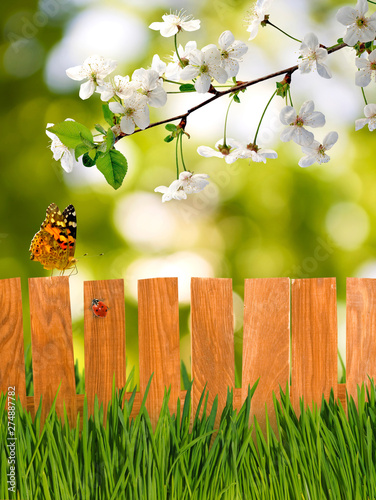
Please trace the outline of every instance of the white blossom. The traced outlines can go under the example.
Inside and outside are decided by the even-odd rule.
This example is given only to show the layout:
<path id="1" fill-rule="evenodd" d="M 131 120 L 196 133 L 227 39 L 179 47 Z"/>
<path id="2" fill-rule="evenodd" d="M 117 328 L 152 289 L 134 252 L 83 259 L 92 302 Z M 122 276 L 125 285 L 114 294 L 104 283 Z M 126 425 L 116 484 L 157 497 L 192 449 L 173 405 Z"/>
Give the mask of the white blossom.
<path id="1" fill-rule="evenodd" d="M 227 30 L 221 34 L 218 41 L 221 52 L 221 56 L 222 66 L 225 70 L 229 78 L 236 76 L 239 71 L 239 64 L 242 60 L 242 56 L 246 53 L 248 49 L 247 45 L 243 42 L 235 39 L 235 38 L 231 31 Z"/>
<path id="2" fill-rule="evenodd" d="M 128 134 L 133 134 L 136 125 L 141 129 L 145 129 L 150 123 L 149 116 L 149 109 L 147 106 L 147 96 L 136 93 L 131 97 L 123 101 L 123 106 L 117 102 L 110 102 L 109 105 L 110 110 L 114 113 L 123 115 L 120 122 L 120 128 L 123 133 Z"/>
<path id="3" fill-rule="evenodd" d="M 124 77 L 117 75 L 110 81 L 105 82 L 101 85 L 97 87 L 97 92 L 101 94 L 101 100 L 107 102 L 116 95 L 122 99 L 130 97 L 136 90 L 136 86 L 131 82 L 128 75 Z"/>
<path id="4" fill-rule="evenodd" d="M 162 77 L 166 70 L 167 64 L 163 61 L 160 58 L 158 54 L 155 54 L 153 57 L 152 62 L 151 69 L 155 70 L 158 73 L 159 77 Z"/>
<path id="5" fill-rule="evenodd" d="M 181 31 L 195 31 L 200 29 L 200 20 L 194 20 L 191 15 L 186 15 L 184 11 L 179 12 L 174 14 L 166 14 L 162 16 L 163 22 L 153 22 L 149 27 L 150 29 L 160 31 L 160 34 L 164 37 L 169 37 L 174 35 Z"/>
<path id="6" fill-rule="evenodd" d="M 185 66 L 188 65 L 190 56 L 193 50 L 197 49 L 197 45 L 196 41 L 190 41 L 186 44 L 184 49 L 180 44 L 178 47 L 178 53 L 182 62 L 183 62 L 184 66 L 183 67 L 175 51 L 172 57 L 172 61 L 168 64 L 166 69 L 165 76 L 168 80 L 179 81 L 181 77 L 181 73 Z"/>
<path id="7" fill-rule="evenodd" d="M 234 153 L 237 158 L 235 159 L 245 159 L 249 158 L 252 162 L 261 162 L 266 163 L 266 159 L 275 159 L 279 156 L 277 154 L 274 150 L 268 149 L 260 149 L 257 145 L 251 144 L 239 147 Z"/>
<path id="8" fill-rule="evenodd" d="M 327 150 L 331 149 L 333 145 L 337 142 L 338 138 L 338 132 L 332 131 L 325 136 L 323 140 L 322 144 L 315 140 L 308 146 L 302 148 L 302 152 L 308 156 L 301 158 L 298 164 L 302 167 L 307 167 L 311 165 L 316 162 L 320 164 L 329 162 L 330 158 L 326 153 Z"/>
<path id="9" fill-rule="evenodd" d="M 225 159 L 226 163 L 231 164 L 235 162 L 238 159 L 236 155 L 237 149 L 241 144 L 230 138 L 226 138 L 226 146 L 223 145 L 224 141 L 223 139 L 219 140 L 215 145 L 216 149 L 206 146 L 199 146 L 197 150 L 198 154 L 204 157 L 216 157 Z"/>
<path id="10" fill-rule="evenodd" d="M 362 57 L 355 60 L 356 65 L 359 70 L 356 74 L 355 81 L 356 85 L 363 87 L 367 86 L 371 82 L 372 76 L 376 81 L 376 49 L 369 54 L 367 59 Z"/>
<path id="11" fill-rule="evenodd" d="M 371 104 L 367 104 L 364 108 L 364 114 L 366 118 L 357 119 L 355 122 L 355 130 L 357 131 L 364 127 L 366 125 L 368 125 L 369 131 L 372 131 L 376 129 L 376 104 L 370 103 Z"/>
<path id="12" fill-rule="evenodd" d="M 97 86 L 104 85 L 104 78 L 116 68 L 117 62 L 109 59 L 105 59 L 101 56 L 93 55 L 86 59 L 82 65 L 69 68 L 65 71 L 68 77 L 74 80 L 80 81 L 86 79 L 87 81 L 81 84 L 79 93 L 80 99 L 88 99 L 95 91 Z"/>
<path id="13" fill-rule="evenodd" d="M 210 177 L 206 174 L 194 174 L 188 171 L 184 171 L 180 173 L 179 178 L 172 182 L 170 186 L 160 186 L 154 189 L 155 192 L 159 192 L 163 194 L 162 198 L 162 202 L 170 201 L 172 199 L 181 200 L 187 198 L 187 194 L 197 193 L 205 188 L 209 183 L 208 179 Z"/>
<path id="14" fill-rule="evenodd" d="M 367 0 L 358 0 L 355 9 L 349 6 L 342 7 L 338 11 L 336 17 L 339 22 L 347 27 L 346 33 L 343 37 L 343 41 L 349 46 L 353 46 L 358 42 L 368 42 L 374 40 L 376 33 L 376 13 L 374 13 L 369 17 L 364 16 L 368 10 L 368 4 Z"/>
<path id="15" fill-rule="evenodd" d="M 213 45 L 208 46 L 202 51 L 196 49 L 192 51 L 190 56 L 189 65 L 184 68 L 181 73 L 181 78 L 184 80 L 196 79 L 194 86 L 197 92 L 204 93 L 208 91 L 210 87 L 212 79 L 213 78 L 219 83 L 225 83 L 228 77 L 227 72 L 222 68 L 220 51 Z"/>
<path id="16" fill-rule="evenodd" d="M 135 70 L 132 76 L 132 81 L 138 88 L 141 94 L 145 95 L 147 98 L 147 102 L 150 106 L 157 107 L 161 107 L 165 105 L 167 101 L 167 93 L 163 88 L 160 82 L 160 78 L 158 72 L 152 69 L 147 69 L 141 68 L 136 70 Z"/>
<path id="17" fill-rule="evenodd" d="M 74 150 L 73 148 L 69 148 L 60 141 L 59 137 L 47 129 L 55 125 L 52 123 L 48 123 L 46 129 L 46 133 L 48 137 L 52 140 L 50 147 L 51 151 L 52 151 L 54 160 L 56 161 L 60 160 L 62 168 L 68 173 L 72 171 L 74 166 L 80 163 L 76 161 Z M 65 121 L 75 121 L 69 118 L 68 117 Z"/>
<path id="18" fill-rule="evenodd" d="M 285 106 L 280 113 L 280 119 L 283 124 L 289 126 L 283 130 L 280 137 L 281 141 L 286 142 L 292 140 L 302 146 L 308 146 L 313 142 L 314 138 L 313 133 L 308 131 L 304 128 L 305 126 L 314 127 L 320 127 L 325 125 L 325 116 L 320 112 L 314 111 L 314 105 L 313 101 L 305 101 L 302 105 L 298 114 L 296 112 L 292 106 Z"/>
<path id="19" fill-rule="evenodd" d="M 249 27 L 248 25 L 247 31 L 250 32 L 249 40 L 253 40 L 257 35 L 260 24 L 264 21 L 265 15 L 269 14 L 269 10 L 273 0 L 257 0 L 256 4 L 253 11 L 250 16 Z"/>
<path id="20" fill-rule="evenodd" d="M 303 39 L 302 43 L 300 47 L 301 62 L 299 64 L 299 68 L 301 73 L 308 73 L 316 67 L 318 74 L 322 77 L 327 79 L 332 77 L 331 73 L 329 69 L 324 63 L 324 62 L 328 55 L 327 49 L 320 47 L 317 36 L 313 33 L 308 33 Z"/>

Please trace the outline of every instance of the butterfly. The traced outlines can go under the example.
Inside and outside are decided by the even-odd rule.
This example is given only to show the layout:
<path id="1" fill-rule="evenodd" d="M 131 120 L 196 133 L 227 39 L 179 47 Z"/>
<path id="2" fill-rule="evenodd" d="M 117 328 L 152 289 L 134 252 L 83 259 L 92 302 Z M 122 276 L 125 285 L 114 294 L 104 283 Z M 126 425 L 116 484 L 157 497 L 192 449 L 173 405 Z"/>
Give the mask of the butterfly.
<path id="1" fill-rule="evenodd" d="M 77 261 L 74 257 L 76 238 L 76 230 L 77 226 L 75 209 L 73 205 L 68 205 L 62 213 L 56 204 L 52 203 L 48 207 L 46 211 L 46 217 L 39 230 L 32 239 L 29 251 L 31 252 L 30 259 L 38 261 L 42 264 L 44 268 L 49 270 L 58 269 L 62 271 L 75 267 Z"/>

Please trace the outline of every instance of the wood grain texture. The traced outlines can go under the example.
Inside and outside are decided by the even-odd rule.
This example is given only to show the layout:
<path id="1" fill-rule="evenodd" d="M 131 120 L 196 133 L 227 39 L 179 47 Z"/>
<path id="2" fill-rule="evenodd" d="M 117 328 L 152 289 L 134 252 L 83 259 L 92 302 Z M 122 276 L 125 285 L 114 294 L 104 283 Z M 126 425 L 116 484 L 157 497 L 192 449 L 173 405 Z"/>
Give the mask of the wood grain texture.
<path id="1" fill-rule="evenodd" d="M 142 398 L 141 399 L 141 395 L 138 391 L 135 396 L 134 402 L 131 413 L 130 418 L 135 418 L 140 410 Z M 234 408 L 240 411 L 242 404 L 242 391 L 239 387 L 234 390 Z M 338 398 L 341 402 L 345 409 L 346 407 L 346 384 L 338 384 Z M 81 418 L 83 414 L 84 394 L 76 394 L 76 404 L 77 412 L 81 414 Z M 34 419 L 35 414 L 34 403 L 34 398 L 27 395 L 27 409 L 31 414 Z M 183 407 L 186 395 L 186 391 L 181 389 L 180 393 L 180 397 L 181 407 Z M 128 401 L 133 393 L 127 392 L 125 397 Z M 191 419 L 193 422 L 193 413 Z M 82 426 L 82 419 L 81 424 Z"/>
<path id="2" fill-rule="evenodd" d="M 138 280 L 138 317 L 140 376 L 140 390 L 143 395 L 152 373 L 153 376 L 147 399 L 147 407 L 152 423 L 155 424 L 158 418 L 162 404 L 165 389 L 171 387 L 169 406 L 171 412 L 176 412 L 176 403 L 180 393 L 180 361 L 178 283 L 177 278 L 156 278 Z"/>
<path id="3" fill-rule="evenodd" d="M 97 395 L 99 404 L 103 403 L 105 410 L 112 395 L 113 378 L 115 374 L 115 387 L 120 388 L 126 384 L 125 331 L 124 288 L 124 281 L 120 279 L 108 280 L 88 281 L 84 282 L 84 336 L 85 358 L 85 388 L 88 400 L 88 408 L 89 414 L 93 414 L 95 394 Z M 106 317 L 96 317 L 92 311 L 92 299 L 103 300 L 109 309 Z"/>
<path id="4" fill-rule="evenodd" d="M 292 352 L 292 377 L 291 386 L 292 402 L 297 411 L 299 407 L 299 398 L 303 396 L 306 405 L 310 405 L 314 402 L 321 405 L 322 394 L 328 399 L 332 388 L 337 399 L 337 323 L 336 296 L 336 283 L 335 278 L 314 278 L 307 279 L 293 280 L 291 294 L 292 305 L 291 320 L 292 330 L 291 334 Z"/>
<path id="5" fill-rule="evenodd" d="M 22 307 L 21 284 L 20 278 L 12 278 L 0 280 L 0 301 L 1 305 L 0 324 L 0 392 L 6 393 L 9 387 L 15 387 L 16 399 L 18 396 L 24 406 L 26 403 L 26 395 L 25 374 L 24 351 L 23 326 Z"/>
<path id="6" fill-rule="evenodd" d="M 245 279 L 244 304 L 242 391 L 242 399 L 246 399 L 248 386 L 252 386 L 259 378 L 259 383 L 252 399 L 251 412 L 256 417 L 262 428 L 265 428 L 265 404 L 267 405 L 269 418 L 272 424 L 276 427 L 273 405 L 272 392 L 279 396 L 279 385 L 284 391 L 289 380 L 290 365 L 289 361 L 290 351 L 289 345 L 290 341 L 290 278 L 273 278 L 269 279 Z"/>
<path id="7" fill-rule="evenodd" d="M 368 375 L 376 381 L 376 279 L 347 278 L 346 289 L 346 383 L 348 392 L 357 402 L 357 385 L 360 385 L 364 382 L 369 382 Z"/>
<path id="8" fill-rule="evenodd" d="M 59 415 L 63 417 L 63 406 L 65 402 L 70 423 L 74 424 L 76 416 L 76 390 L 75 383 L 70 302 L 69 285 L 69 276 L 59 276 L 55 277 L 29 278 L 29 291 L 32 351 L 34 386 L 34 397 L 36 408 L 42 395 L 43 400 L 42 421 L 43 421 L 51 406 L 61 383 L 56 403 L 56 409 Z"/>
<path id="9" fill-rule="evenodd" d="M 199 278 L 191 278 L 191 329 L 192 338 L 191 343 L 192 347 L 191 354 L 193 387 L 192 394 L 193 411 L 196 411 L 199 400 L 206 383 L 209 394 L 209 407 L 211 407 L 214 398 L 217 394 L 219 407 L 217 415 L 220 415 L 222 409 L 225 405 L 228 387 L 233 388 L 235 383 L 234 339 L 233 316 L 232 279 Z"/>

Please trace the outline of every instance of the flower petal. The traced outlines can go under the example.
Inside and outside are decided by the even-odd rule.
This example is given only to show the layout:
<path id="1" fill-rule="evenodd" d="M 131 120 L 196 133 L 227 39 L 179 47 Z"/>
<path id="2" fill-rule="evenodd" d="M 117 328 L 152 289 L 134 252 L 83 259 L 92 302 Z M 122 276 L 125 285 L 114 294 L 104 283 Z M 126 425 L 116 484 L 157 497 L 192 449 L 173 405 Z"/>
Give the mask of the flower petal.
<path id="1" fill-rule="evenodd" d="M 364 16 L 368 11 L 368 5 L 367 0 L 358 0 L 356 7 L 356 11 L 357 11 L 359 16 Z"/>
<path id="2" fill-rule="evenodd" d="M 218 43 L 222 50 L 225 50 L 234 42 L 235 38 L 231 31 L 230 30 L 226 30 L 221 34 L 219 38 Z"/>
<path id="3" fill-rule="evenodd" d="M 346 6 L 339 9 L 336 15 L 336 19 L 342 24 L 346 26 L 348 26 L 352 24 L 356 21 L 357 13 L 355 9 L 348 6 Z"/>
<path id="4" fill-rule="evenodd" d="M 160 31 L 165 24 L 164 22 L 154 22 L 149 25 L 149 28 L 153 30 L 157 30 Z"/>
<path id="5" fill-rule="evenodd" d="M 64 170 L 68 173 L 72 172 L 74 166 L 77 162 L 75 160 L 74 154 L 74 150 L 72 149 L 68 149 L 63 152 L 63 153 L 61 157 L 61 165 Z"/>
<path id="6" fill-rule="evenodd" d="M 83 80 L 86 76 L 85 72 L 83 70 L 82 64 L 81 66 L 77 66 L 69 68 L 66 71 L 67 76 L 72 79 L 75 80 L 79 81 Z"/>
<path id="7" fill-rule="evenodd" d="M 289 125 L 294 122 L 297 116 L 296 112 L 292 106 L 286 106 L 281 110 L 280 115 L 280 121 L 285 125 Z"/>
<path id="8" fill-rule="evenodd" d="M 302 45 L 305 44 L 307 47 L 313 51 L 315 51 L 319 44 L 317 36 L 313 33 L 309 33 L 304 36 Z M 302 50 L 302 46 L 301 47 Z"/>
<path id="9" fill-rule="evenodd" d="M 120 103 L 116 102 L 110 102 L 109 105 L 110 110 L 114 113 L 119 114 L 123 114 L 125 113 L 125 109 L 124 108 Z"/>
<path id="10" fill-rule="evenodd" d="M 200 20 L 196 19 L 198 20 L 194 19 L 196 20 L 186 21 L 181 24 L 182 28 L 186 31 L 194 31 L 200 29 Z"/>
<path id="11" fill-rule="evenodd" d="M 126 134 L 131 134 L 134 132 L 135 128 L 135 123 L 131 117 L 127 116 L 123 116 L 120 123 L 120 127 L 122 132 Z"/>
<path id="12" fill-rule="evenodd" d="M 300 159 L 298 163 L 299 166 L 305 168 L 310 166 L 316 162 L 317 160 L 316 155 L 308 155 L 310 156 L 306 156 Z"/>
<path id="13" fill-rule="evenodd" d="M 287 142 L 293 139 L 294 133 L 295 133 L 294 128 L 295 127 L 290 126 L 288 127 L 286 127 L 282 132 L 280 136 L 280 140 L 283 142 Z"/>
<path id="14" fill-rule="evenodd" d="M 207 74 L 201 74 L 197 79 L 195 83 L 195 88 L 198 93 L 205 93 L 209 90 L 211 83 L 211 79 L 209 75 Z"/>
<path id="15" fill-rule="evenodd" d="M 366 87 L 371 81 L 371 73 L 370 71 L 360 70 L 356 73 L 355 78 L 355 84 L 358 86 L 362 87 Z"/>
<path id="16" fill-rule="evenodd" d="M 89 98 L 94 93 L 96 88 L 96 84 L 92 80 L 88 80 L 88 81 L 80 85 L 79 97 L 84 100 Z"/>
<path id="17" fill-rule="evenodd" d="M 141 129 L 145 129 L 150 123 L 149 113 L 149 109 L 146 105 L 142 108 L 137 110 L 133 113 L 133 118 L 136 125 Z"/>
<path id="18" fill-rule="evenodd" d="M 178 28 L 176 25 L 172 24 L 163 23 L 163 25 L 160 30 L 160 32 L 161 36 L 165 37 L 169 37 L 173 36 L 179 32 Z"/>
<path id="19" fill-rule="evenodd" d="M 364 127 L 364 126 L 368 124 L 369 120 L 366 118 L 360 118 L 362 119 L 357 119 L 355 122 L 355 130 L 357 131 Z"/>
<path id="20" fill-rule="evenodd" d="M 376 115 L 376 104 L 372 103 L 368 103 L 364 108 L 364 113 L 367 118 L 370 118 Z"/>
<path id="21" fill-rule="evenodd" d="M 324 138 L 322 143 L 326 151 L 327 150 L 328 150 L 337 142 L 338 138 L 338 133 L 335 131 L 331 131 L 333 132 L 329 132 Z"/>
<path id="22" fill-rule="evenodd" d="M 219 83 L 224 83 L 228 80 L 228 75 L 225 69 L 219 66 L 211 66 L 209 67 L 210 73 L 210 75 L 213 76 L 215 80 Z"/>
<path id="23" fill-rule="evenodd" d="M 303 146 L 308 146 L 313 143 L 314 137 L 313 133 L 308 131 L 302 127 L 294 127 L 294 133 L 292 137 L 292 139 L 295 143 L 300 145 Z"/>
<path id="24" fill-rule="evenodd" d="M 302 105 L 299 112 L 299 117 L 303 118 L 305 120 L 308 116 L 312 114 L 314 110 L 314 102 L 311 100 L 307 100 L 309 101 L 305 101 Z"/>
<path id="25" fill-rule="evenodd" d="M 191 65 L 188 65 L 182 70 L 180 74 L 180 78 L 185 81 L 194 79 L 195 78 L 199 75 L 199 68 L 195 67 Z"/>
<path id="26" fill-rule="evenodd" d="M 326 120 L 324 114 L 320 112 L 314 111 L 310 116 L 306 118 L 305 123 L 308 126 L 316 128 L 317 127 L 321 127 L 325 125 Z"/>
<path id="27" fill-rule="evenodd" d="M 199 146 L 197 149 L 197 153 L 202 156 L 205 157 L 217 157 L 221 158 L 224 156 L 218 151 L 217 151 L 210 147 L 206 146 Z"/>
<path id="28" fill-rule="evenodd" d="M 327 79 L 330 79 L 332 76 L 330 69 L 324 64 L 320 63 L 317 62 L 317 71 L 320 76 Z"/>

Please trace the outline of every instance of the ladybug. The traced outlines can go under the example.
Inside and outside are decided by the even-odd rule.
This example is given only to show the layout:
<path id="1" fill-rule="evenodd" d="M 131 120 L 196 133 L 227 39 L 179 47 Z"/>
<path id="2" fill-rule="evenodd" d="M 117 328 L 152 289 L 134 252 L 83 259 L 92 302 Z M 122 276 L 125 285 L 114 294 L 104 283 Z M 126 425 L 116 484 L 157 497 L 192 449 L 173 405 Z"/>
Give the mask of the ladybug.
<path id="1" fill-rule="evenodd" d="M 92 310 L 94 315 L 98 317 L 106 317 L 109 308 L 105 305 L 103 301 L 99 299 L 93 299 L 92 302 Z"/>

